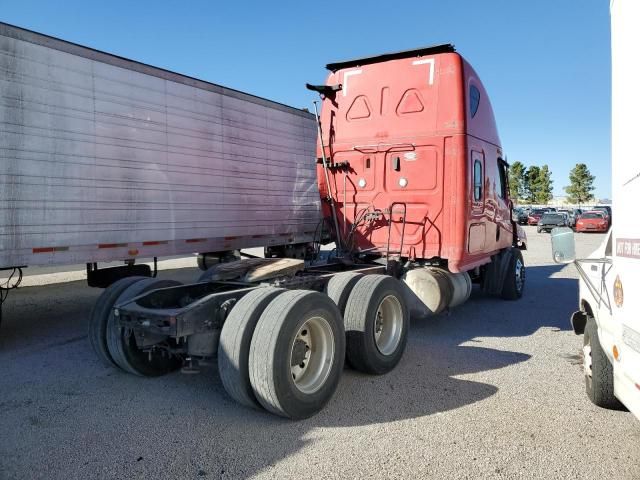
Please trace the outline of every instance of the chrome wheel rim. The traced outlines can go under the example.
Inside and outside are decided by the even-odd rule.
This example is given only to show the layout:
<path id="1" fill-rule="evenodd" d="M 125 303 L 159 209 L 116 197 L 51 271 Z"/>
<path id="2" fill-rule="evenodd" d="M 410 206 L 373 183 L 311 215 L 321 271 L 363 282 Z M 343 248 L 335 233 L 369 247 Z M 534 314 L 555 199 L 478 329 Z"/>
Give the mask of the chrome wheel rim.
<path id="1" fill-rule="evenodd" d="M 290 374 L 295 387 L 305 394 L 312 394 L 323 386 L 330 373 L 333 364 L 335 353 L 335 344 L 333 332 L 327 320 L 321 317 L 312 317 L 304 322 L 296 334 L 290 350 Z"/>
<path id="2" fill-rule="evenodd" d="M 381 354 L 388 356 L 395 352 L 400 342 L 403 329 L 403 313 L 401 304 L 397 297 L 393 295 L 387 295 L 381 302 L 376 312 L 374 328 L 374 335 L 376 346 Z"/>
<path id="3" fill-rule="evenodd" d="M 524 265 L 520 259 L 517 259 L 515 267 L 515 280 L 517 291 L 519 292 L 523 289 L 525 278 Z"/>

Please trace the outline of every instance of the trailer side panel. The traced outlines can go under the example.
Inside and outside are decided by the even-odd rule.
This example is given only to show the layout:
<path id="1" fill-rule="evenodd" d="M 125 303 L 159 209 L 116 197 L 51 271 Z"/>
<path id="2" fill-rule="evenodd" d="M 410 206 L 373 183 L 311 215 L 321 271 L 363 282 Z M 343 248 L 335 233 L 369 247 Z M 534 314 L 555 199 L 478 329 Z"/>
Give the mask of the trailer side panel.
<path id="1" fill-rule="evenodd" d="M 312 115 L 284 105 L 0 23 L 0 267 L 100 261 L 310 241 L 318 224 L 320 203 L 315 174 L 315 127 Z"/>

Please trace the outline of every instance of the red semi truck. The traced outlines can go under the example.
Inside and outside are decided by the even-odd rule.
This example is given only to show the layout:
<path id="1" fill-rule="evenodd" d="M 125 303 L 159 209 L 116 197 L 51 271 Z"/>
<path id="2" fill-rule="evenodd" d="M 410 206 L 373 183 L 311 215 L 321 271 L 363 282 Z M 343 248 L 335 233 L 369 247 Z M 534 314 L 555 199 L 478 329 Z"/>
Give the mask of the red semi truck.
<path id="1" fill-rule="evenodd" d="M 486 291 L 514 299 L 521 295 L 524 278 L 524 266 L 520 252 L 510 247 L 523 244 L 524 233 L 512 219 L 512 204 L 509 197 L 507 165 L 501 148 L 490 100 L 476 72 L 451 44 L 430 47 L 329 64 L 330 73 L 325 86 L 310 86 L 324 97 L 321 119 L 322 135 L 318 151 L 320 159 L 326 160 L 329 174 L 323 175 L 324 164 L 318 167 L 321 196 L 335 198 L 336 215 L 346 248 L 364 258 L 381 257 L 401 261 L 404 278 L 426 305 L 439 310 L 446 306 L 446 283 L 438 290 L 421 288 L 438 280 L 443 273 L 453 279 L 468 275 L 482 282 Z M 330 215 L 329 203 L 325 203 L 325 214 Z M 415 270 L 427 266 L 437 269 Z"/>
<path id="2" fill-rule="evenodd" d="M 507 186 L 507 170 L 488 96 L 473 68 L 449 44 L 331 64 L 327 85 L 309 86 L 323 97 L 321 118 L 317 118 L 318 135 L 317 176 L 325 220 L 319 214 L 312 245 L 302 245 L 287 231 L 283 237 L 284 247 L 267 249 L 268 258 L 253 258 L 220 263 L 207 270 L 198 282 L 187 284 L 135 275 L 112 282 L 99 298 L 89 318 L 89 340 L 103 363 L 140 376 L 161 375 L 173 370 L 198 371 L 198 361 L 217 356 L 221 380 L 228 394 L 241 404 L 298 420 L 317 413 L 334 394 L 346 359 L 359 371 L 374 374 L 390 372 L 401 359 L 407 342 L 410 309 L 437 312 L 465 301 L 475 280 L 486 293 L 517 300 L 523 293 L 525 272 Z M 262 130 L 283 118 L 293 125 L 298 112 L 213 85 L 206 84 L 74 46 L 63 45 L 65 58 L 80 53 L 89 61 L 112 62 L 114 69 L 135 68 L 141 71 L 126 77 L 155 82 L 158 78 L 176 83 L 182 93 L 188 85 L 225 96 L 221 106 L 241 108 L 241 101 L 278 111 L 265 114 L 250 109 L 242 118 L 247 120 L 258 114 Z M 307 198 L 312 189 L 302 181 L 310 177 L 298 174 L 279 188 Z M 336 251 L 322 261 L 318 257 L 319 244 L 328 239 L 336 242 Z M 257 142 L 250 154 L 282 163 L 283 153 L 263 154 Z M 314 168 L 312 155 L 290 155 L 292 163 Z M 287 219 L 307 205 L 295 198 L 283 213 Z M 236 171 L 233 186 L 242 189 L 244 172 Z M 222 237 L 221 249 L 237 239 L 235 234 Z M 301 252 L 311 252 L 307 260 L 277 257 L 299 256 Z M 36 41 L 22 32 L 19 41 Z M 227 161 L 218 166 L 228 168 L 235 163 Z M 70 138 L 71 147 L 80 141 Z"/>

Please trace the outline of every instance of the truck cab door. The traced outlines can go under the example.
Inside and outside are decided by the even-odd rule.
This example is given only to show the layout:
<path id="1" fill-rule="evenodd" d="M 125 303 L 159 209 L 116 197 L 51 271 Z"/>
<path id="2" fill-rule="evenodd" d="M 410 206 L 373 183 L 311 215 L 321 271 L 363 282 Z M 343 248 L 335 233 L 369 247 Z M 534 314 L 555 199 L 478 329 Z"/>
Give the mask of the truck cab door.
<path id="1" fill-rule="evenodd" d="M 598 311 L 597 316 L 599 320 L 600 328 L 605 331 L 607 335 L 611 335 L 615 334 L 612 322 L 610 321 L 612 317 L 614 301 L 613 294 L 613 287 L 615 275 L 615 271 L 612 261 L 612 236 L 610 233 L 607 240 L 604 244 L 600 257 L 604 259 L 607 263 L 596 263 L 589 265 L 587 272 L 590 277 L 600 296 L 597 306 Z"/>
<path id="2" fill-rule="evenodd" d="M 497 157 L 497 180 L 495 204 L 496 204 L 495 220 L 496 226 L 496 244 L 500 246 L 509 246 L 512 241 L 512 236 L 513 228 L 511 214 L 511 209 L 508 192 L 508 183 L 507 164 L 502 158 Z"/>
<path id="3" fill-rule="evenodd" d="M 472 254 L 476 253 L 480 253 L 485 250 L 486 242 L 485 199 L 485 192 L 486 188 L 485 177 L 486 179 L 485 170 L 484 153 L 472 150 L 470 170 L 471 174 L 470 183 L 470 216 L 468 228 L 468 253 Z"/>

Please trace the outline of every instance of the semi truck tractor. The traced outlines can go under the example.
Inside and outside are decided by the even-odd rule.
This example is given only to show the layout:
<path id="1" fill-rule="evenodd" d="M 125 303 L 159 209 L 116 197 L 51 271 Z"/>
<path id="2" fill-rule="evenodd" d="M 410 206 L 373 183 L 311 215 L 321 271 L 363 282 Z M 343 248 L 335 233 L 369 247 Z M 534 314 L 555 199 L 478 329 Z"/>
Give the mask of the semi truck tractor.
<path id="1" fill-rule="evenodd" d="M 435 314 L 466 301 L 475 281 L 485 293 L 514 301 L 523 295 L 526 273 L 521 252 L 526 240 L 512 218 L 505 161 L 488 95 L 476 73 L 451 44 L 331 63 L 325 85 L 307 85 L 321 97 L 315 115 L 232 90 L 3 24 L 0 29 L 1 79 L 8 87 L 0 91 L 3 164 L 0 174 L 5 211 L 0 259 L 7 269 L 32 264 L 77 261 L 92 264 L 114 258 L 131 263 L 141 255 L 194 251 L 203 252 L 204 274 L 190 285 L 151 277 L 147 271 L 124 268 L 92 278 L 104 288 L 88 319 L 89 339 L 98 357 L 107 365 L 140 376 L 158 376 L 177 369 L 196 373 L 202 364 L 215 356 L 224 389 L 240 404 L 298 420 L 320 411 L 336 390 L 345 361 L 366 374 L 385 374 L 398 365 L 407 344 L 410 313 Z M 265 257 L 237 259 L 228 252 L 255 245 L 265 246 Z M 321 252 L 319 247 L 333 243 L 335 248 Z"/>
<path id="2" fill-rule="evenodd" d="M 570 319 L 575 333 L 583 335 L 583 361 L 586 392 L 589 399 L 600 407 L 619 409 L 625 407 L 640 419 L 640 320 L 638 313 L 640 306 L 640 227 L 635 206 L 640 196 L 640 168 L 637 162 L 633 161 L 636 149 L 635 140 L 635 119 L 640 103 L 635 93 L 635 66 L 628 61 L 640 39 L 637 25 L 640 20 L 640 5 L 632 0 L 613 0 L 610 5 L 612 41 L 612 169 L 613 212 L 617 220 L 598 249 L 587 258 L 575 259 L 574 233 L 567 229 L 557 229 L 552 232 L 553 256 L 556 263 L 574 263 L 580 275 L 579 288 L 579 308 Z"/>

